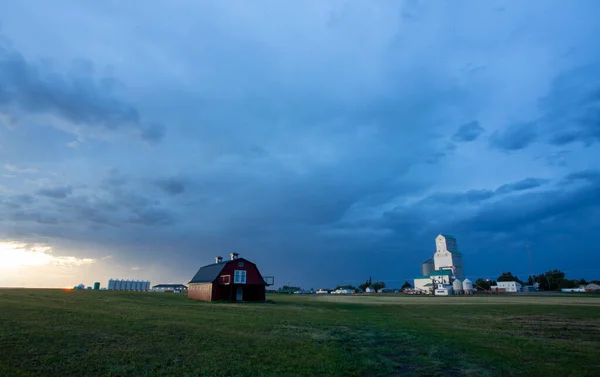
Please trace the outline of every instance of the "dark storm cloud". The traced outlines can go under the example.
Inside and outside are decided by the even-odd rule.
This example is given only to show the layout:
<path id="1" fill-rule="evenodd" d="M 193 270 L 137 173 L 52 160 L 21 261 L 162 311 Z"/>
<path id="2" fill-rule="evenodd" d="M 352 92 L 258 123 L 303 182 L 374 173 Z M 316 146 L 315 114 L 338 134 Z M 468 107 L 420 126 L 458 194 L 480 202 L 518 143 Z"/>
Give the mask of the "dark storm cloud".
<path id="1" fill-rule="evenodd" d="M 528 225 L 537 224 L 543 221 L 563 214 L 574 213 L 580 210 L 597 208 L 600 204 L 600 197 L 598 193 L 600 189 L 600 182 L 594 182 L 577 189 L 565 191 L 556 189 L 540 192 L 533 192 L 527 193 L 482 206 L 477 215 L 470 219 L 464 227 L 479 231 L 506 232 Z"/>
<path id="2" fill-rule="evenodd" d="M 52 114 L 76 125 L 83 125 L 111 131 L 118 130 L 134 130 L 143 139 L 152 142 L 160 141 L 164 135 L 164 126 L 143 122 L 137 108 L 116 98 L 111 91 L 111 85 L 107 85 L 110 81 L 101 78 L 99 84 L 93 74 L 93 64 L 88 61 L 75 62 L 76 67 L 71 74 L 62 74 L 52 71 L 48 66 L 38 62 L 27 61 L 24 56 L 17 51 L 1 44 L 0 39 L 0 112 L 18 117 L 20 113 L 33 114 Z"/>
<path id="3" fill-rule="evenodd" d="M 76 228 L 89 229 L 98 229 L 102 227 L 122 227 L 128 224 L 141 225 L 145 227 L 155 227 L 167 225 L 174 223 L 175 217 L 159 200 L 138 192 L 140 187 L 119 182 L 117 186 L 102 186 L 95 188 L 93 192 L 83 190 L 79 190 L 74 195 L 70 187 L 62 187 L 46 188 L 36 191 L 40 197 L 36 198 L 30 195 L 8 196 L 1 198 L 0 203 L 4 205 L 5 218 L 17 224 L 33 223 L 70 226 L 74 230 L 71 236 L 62 228 L 55 230 L 56 234 L 66 238 L 78 234 Z M 52 231 L 50 230 L 44 234 L 50 235 Z"/>
<path id="4" fill-rule="evenodd" d="M 600 141 L 600 64 L 597 63 L 572 70 L 559 75 L 553 84 L 548 94 L 541 102 L 541 108 L 545 113 L 541 120 L 545 128 L 551 135 L 548 140 L 551 144 L 560 146 L 576 142 L 580 142 L 589 145 Z"/>
<path id="5" fill-rule="evenodd" d="M 510 193 L 510 192 L 527 190 L 539 187 L 548 182 L 548 180 L 544 179 L 532 178 L 528 178 L 517 182 L 503 185 L 499 187 L 496 191 L 496 193 L 501 194 Z"/>
<path id="6" fill-rule="evenodd" d="M 484 128 L 480 126 L 479 122 L 474 121 L 469 123 L 462 125 L 453 136 L 452 140 L 456 142 L 470 142 L 475 140 L 484 132 Z"/>
<path id="7" fill-rule="evenodd" d="M 514 151 L 524 149 L 532 143 L 536 141 L 538 137 L 536 125 L 534 124 L 519 124 L 515 125 L 512 125 L 501 131 L 495 131 L 490 137 L 490 143 L 492 147 L 503 150 L 510 151 Z"/>
<path id="8" fill-rule="evenodd" d="M 178 281 L 215 255 L 237 251 L 260 264 L 263 269 L 294 284 L 333 284 L 378 273 L 382 279 L 409 279 L 419 273 L 419 262 L 431 254 L 436 233 L 448 232 L 458 237 L 470 275 L 497 262 L 511 246 L 538 232 L 554 242 L 544 248 L 545 260 L 557 262 L 563 244 L 583 245 L 594 234 L 593 209 L 573 202 L 544 209 L 569 198 L 590 199 L 591 174 L 574 175 L 567 179 L 576 184 L 553 187 L 535 178 L 541 172 L 526 147 L 539 142 L 589 140 L 595 90 L 585 85 L 550 85 L 547 102 L 535 103 L 558 71 L 579 65 L 595 56 L 594 44 L 583 39 L 598 27 L 591 8 L 579 4 L 556 5 L 533 27 L 524 29 L 518 16 L 538 12 L 540 7 L 524 2 L 511 6 L 510 19 L 484 4 L 435 9 L 436 5 L 393 3 L 395 7 L 317 2 L 309 10 L 275 2 L 266 8 L 216 3 L 207 7 L 191 1 L 179 9 L 152 4 L 141 15 L 137 6 L 129 5 L 57 8 L 70 22 L 40 15 L 44 8 L 7 4 L 4 19 L 24 55 L 5 47 L 0 54 L 0 124 L 0 158 L 14 165 L 37 169 L 48 186 L 73 186 L 73 192 L 60 200 L 39 194 L 31 201 L 3 197 L 0 232 L 16 239 L 79 240 L 83 249 L 102 249 L 120 261 L 152 261 L 171 270 Z M 544 114 L 525 125 L 496 129 L 489 142 L 496 149 L 522 153 L 500 154 L 475 141 L 488 136 L 476 119 L 487 125 L 505 125 L 530 113 Z M 555 180 L 577 164 L 592 160 L 595 146 L 583 151 L 573 144 L 573 159 L 560 168 L 543 170 L 543 176 Z M 31 184 L 0 176 L 0 195 L 36 194 Z M 573 44 L 587 59 L 555 61 L 555 55 Z M 111 133 L 134 133 L 149 142 L 163 140 L 151 148 L 124 138 L 105 137 Z M 60 122 L 62 132 L 26 121 L 28 114 Z M 93 72 L 109 66 L 129 85 Z M 78 61 L 70 71 L 59 68 L 81 53 L 94 62 Z M 576 96 L 589 112 L 567 101 L 572 93 L 583 93 Z M 498 157 L 511 159 L 501 172 L 489 167 L 500 165 Z M 146 121 L 148 115 L 169 126 L 167 139 L 164 127 Z M 47 55 L 56 68 L 32 60 Z M 583 251 L 581 259 L 597 262 L 597 255 Z M 543 31 L 550 29 L 561 37 L 548 41 Z M 327 267 L 344 260 L 344 268 L 334 271 Z M 466 16 L 474 22 L 446 22 Z M 573 125 L 580 121 L 588 125 L 585 132 Z M 23 19 L 37 20 L 34 30 Z M 166 12 L 173 22 L 164 23 Z M 147 278 L 167 279 L 158 274 Z"/>
<path id="9" fill-rule="evenodd" d="M 34 203 L 36 200 L 34 196 L 25 194 L 18 195 L 10 195 L 0 196 L 0 203 L 7 207 L 14 209 L 20 208 L 27 205 Z"/>
<path id="10" fill-rule="evenodd" d="M 424 204 L 445 204 L 454 205 L 462 203 L 476 204 L 486 200 L 494 196 L 494 192 L 489 190 L 469 190 L 464 192 L 458 193 L 437 193 L 430 196 L 426 198 L 421 202 Z"/>
<path id="11" fill-rule="evenodd" d="M 113 189 L 124 185 L 128 183 L 130 179 L 129 177 L 122 173 L 117 169 L 112 168 L 107 170 L 104 174 L 101 179 L 100 185 L 105 188 Z"/>
<path id="12" fill-rule="evenodd" d="M 183 180 L 176 178 L 169 178 L 162 180 L 157 180 L 155 183 L 161 190 L 170 195 L 177 195 L 183 193 L 185 190 L 185 183 Z"/>
<path id="13" fill-rule="evenodd" d="M 58 217 L 52 214 L 44 213 L 40 211 L 30 210 L 18 210 L 9 214 L 9 220 L 16 222 L 34 222 L 39 224 L 52 225 L 57 225 L 60 221 Z"/>
<path id="14" fill-rule="evenodd" d="M 576 142 L 580 142 L 588 146 L 600 141 L 600 64 L 596 63 L 579 67 L 562 73 L 555 78 L 548 92 L 539 102 L 539 110 L 542 115 L 528 123 L 510 126 L 503 130 L 496 131 L 490 138 L 491 146 L 501 149 L 511 151 L 524 149 L 534 142 L 541 140 L 555 146 L 563 146 Z"/>
<path id="15" fill-rule="evenodd" d="M 38 194 L 44 196 L 57 199 L 63 199 L 70 195 L 72 192 L 72 188 L 69 186 L 66 186 L 62 187 L 54 187 L 42 188 L 37 191 Z"/>
<path id="16" fill-rule="evenodd" d="M 172 224 L 174 220 L 170 214 L 166 210 L 158 208 L 146 208 L 134 211 L 133 215 L 129 221 L 134 224 L 137 224 L 147 226 L 156 226 L 167 225 Z"/>
<path id="17" fill-rule="evenodd" d="M 586 170 L 573 173 L 566 176 L 562 181 L 564 183 L 570 183 L 578 181 L 587 181 L 591 183 L 596 183 L 600 182 L 600 171 L 593 169 L 588 169 Z"/>

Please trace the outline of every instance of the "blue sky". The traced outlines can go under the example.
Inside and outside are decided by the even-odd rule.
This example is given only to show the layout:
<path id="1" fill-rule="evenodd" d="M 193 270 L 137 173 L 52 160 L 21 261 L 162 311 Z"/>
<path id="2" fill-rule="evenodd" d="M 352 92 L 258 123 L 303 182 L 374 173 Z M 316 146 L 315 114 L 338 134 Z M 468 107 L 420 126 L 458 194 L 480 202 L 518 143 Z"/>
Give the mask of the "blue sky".
<path id="1" fill-rule="evenodd" d="M 154 283 L 187 282 L 199 267 L 233 251 L 257 263 L 264 275 L 275 275 L 277 283 L 316 288 L 363 281 L 370 276 L 396 287 L 420 273 L 420 262 L 434 252 L 434 238 L 440 232 L 454 235 L 464 256 L 467 277 L 495 277 L 507 270 L 524 277 L 530 272 L 524 245 L 531 244 L 534 273 L 560 267 L 572 277 L 599 278 L 598 220 L 600 216 L 600 22 L 599 1 L 457 2 L 382 1 L 232 2 L 87 2 L 56 0 L 51 5 L 39 2 L 4 2 L 0 23 L 0 286 L 70 286 L 115 278 L 149 279 Z"/>

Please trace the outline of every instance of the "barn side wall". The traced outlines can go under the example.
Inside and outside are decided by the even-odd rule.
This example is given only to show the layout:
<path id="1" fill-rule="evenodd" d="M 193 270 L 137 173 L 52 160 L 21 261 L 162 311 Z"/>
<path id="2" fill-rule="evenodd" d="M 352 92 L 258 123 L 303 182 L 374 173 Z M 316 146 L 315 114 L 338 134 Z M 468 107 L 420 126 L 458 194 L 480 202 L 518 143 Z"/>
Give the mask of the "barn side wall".
<path id="1" fill-rule="evenodd" d="M 222 285 L 215 283 L 214 285 L 213 283 L 212 294 L 212 299 L 213 301 L 224 300 L 234 300 L 235 298 L 235 293 L 233 285 Z"/>
<path id="2" fill-rule="evenodd" d="M 213 283 L 194 283 L 189 285 L 188 290 L 188 298 L 196 300 L 209 301 L 213 299 L 212 295 L 213 295 Z"/>

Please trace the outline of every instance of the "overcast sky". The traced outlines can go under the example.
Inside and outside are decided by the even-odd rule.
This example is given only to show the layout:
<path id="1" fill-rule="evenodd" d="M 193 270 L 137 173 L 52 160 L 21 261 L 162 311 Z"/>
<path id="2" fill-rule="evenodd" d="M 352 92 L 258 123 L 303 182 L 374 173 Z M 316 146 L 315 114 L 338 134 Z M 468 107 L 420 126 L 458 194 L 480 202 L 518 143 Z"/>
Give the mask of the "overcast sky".
<path id="1" fill-rule="evenodd" d="M 496 277 L 504 270 L 525 278 L 530 270 L 525 247 L 530 244 L 533 273 L 559 268 L 573 278 L 600 278 L 600 224 L 600 1 L 458 1 L 448 2 L 408 1 L 212 1 L 0 1 L 0 286 L 62 287 L 114 278 L 146 279 L 155 283 L 187 283 L 199 267 L 234 251 L 256 263 L 263 274 L 275 276 L 276 283 L 318 288 L 365 281 L 369 276 L 395 287 L 420 274 L 420 263 L 434 253 L 437 233 L 453 234 L 463 255 L 467 277 Z"/>

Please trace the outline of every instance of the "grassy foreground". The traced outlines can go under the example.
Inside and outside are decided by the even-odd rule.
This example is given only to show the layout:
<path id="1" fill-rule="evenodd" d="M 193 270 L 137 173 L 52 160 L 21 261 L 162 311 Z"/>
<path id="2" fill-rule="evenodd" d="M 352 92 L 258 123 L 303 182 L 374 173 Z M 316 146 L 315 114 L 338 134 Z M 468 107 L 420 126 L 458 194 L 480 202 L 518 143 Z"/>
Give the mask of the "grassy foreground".
<path id="1" fill-rule="evenodd" d="M 269 302 L 259 304 L 205 303 L 188 300 L 186 295 L 93 291 L 29 290 L 0 290 L 0 376 L 369 376 L 600 376 L 600 297 L 492 297 L 486 296 L 458 298 L 385 296 L 357 297 L 269 296 Z"/>

